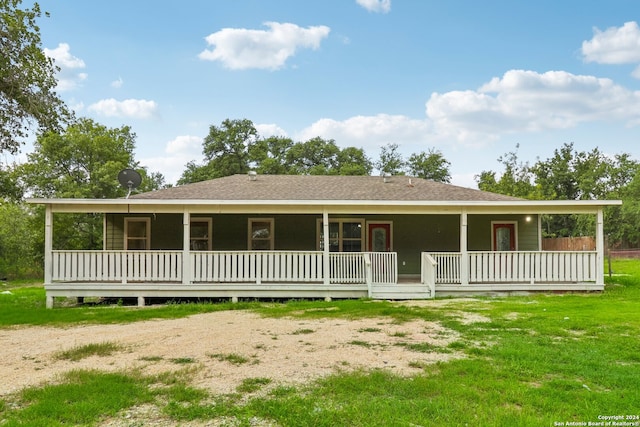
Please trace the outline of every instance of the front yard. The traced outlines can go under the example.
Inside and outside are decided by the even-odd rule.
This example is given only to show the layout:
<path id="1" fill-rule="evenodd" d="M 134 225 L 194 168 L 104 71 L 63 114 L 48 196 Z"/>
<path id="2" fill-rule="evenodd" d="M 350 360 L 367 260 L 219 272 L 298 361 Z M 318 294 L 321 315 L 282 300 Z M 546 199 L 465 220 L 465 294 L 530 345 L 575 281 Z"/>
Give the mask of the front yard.
<path id="1" fill-rule="evenodd" d="M 0 285 L 0 345 L 6 361 L 19 360 L 2 378 L 18 378 L 22 369 L 32 379 L 0 392 L 0 425 L 182 425 L 275 426 L 560 425 L 614 421 L 640 425 L 640 308 L 640 261 L 623 260 L 614 262 L 614 271 L 622 275 L 607 278 L 605 293 L 575 294 L 539 294 L 525 297 L 445 299 L 402 302 L 356 300 L 334 301 L 247 302 L 236 304 L 174 304 L 144 308 L 91 305 L 46 310 L 42 287 Z M 253 318 L 252 325 L 239 323 L 241 318 Z M 156 335 L 146 335 L 144 328 L 150 325 Z M 29 345 L 29 333 L 39 334 Z M 231 375 L 235 380 L 219 387 Z M 193 333 L 191 348 L 186 342 Z"/>

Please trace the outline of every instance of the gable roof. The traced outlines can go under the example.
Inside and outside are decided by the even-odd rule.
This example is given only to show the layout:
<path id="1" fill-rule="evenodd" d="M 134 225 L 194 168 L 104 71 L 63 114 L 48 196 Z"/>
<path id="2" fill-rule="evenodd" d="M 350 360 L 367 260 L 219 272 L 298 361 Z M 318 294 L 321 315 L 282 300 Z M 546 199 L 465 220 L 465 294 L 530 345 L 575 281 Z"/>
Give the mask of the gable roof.
<path id="1" fill-rule="evenodd" d="M 241 200 L 326 201 L 330 200 L 391 201 L 512 201 L 523 199 L 418 178 L 403 176 L 392 176 L 385 181 L 382 177 L 366 176 L 286 175 L 257 175 L 253 181 L 246 175 L 240 174 L 134 195 L 129 199 L 162 200 L 219 200 L 224 201 Z"/>

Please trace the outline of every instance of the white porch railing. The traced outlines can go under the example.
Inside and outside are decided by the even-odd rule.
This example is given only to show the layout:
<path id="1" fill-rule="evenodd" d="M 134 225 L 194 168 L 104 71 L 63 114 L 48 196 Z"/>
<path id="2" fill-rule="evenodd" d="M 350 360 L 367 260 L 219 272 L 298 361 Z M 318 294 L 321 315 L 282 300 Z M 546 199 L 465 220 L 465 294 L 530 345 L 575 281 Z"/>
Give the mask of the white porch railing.
<path id="1" fill-rule="evenodd" d="M 257 283 L 266 282 L 321 282 L 323 278 L 323 265 L 322 252 L 314 251 L 304 252 L 294 251 L 217 251 L 213 252 L 190 252 L 192 277 L 193 282 L 253 282 Z"/>
<path id="2" fill-rule="evenodd" d="M 368 252 L 371 262 L 371 266 L 372 276 L 371 280 L 373 284 L 382 285 L 393 285 L 398 283 L 397 254 L 396 252 Z"/>
<path id="3" fill-rule="evenodd" d="M 69 251 L 57 250 L 52 252 L 52 282 L 181 282 L 183 278 L 183 268 L 188 268 L 190 281 L 196 283 L 260 283 L 264 282 L 281 283 L 321 283 L 325 281 L 323 251 L 226 251 L 190 252 L 187 266 L 183 266 L 183 251 Z M 371 253 L 355 252 L 351 253 L 329 253 L 329 284 L 397 284 L 397 253 Z"/>
<path id="4" fill-rule="evenodd" d="M 178 282 L 182 280 L 182 251 L 70 251 L 54 250 L 52 254 L 52 281 L 82 282 L 87 281 L 118 282 L 150 282 L 161 281 Z"/>
<path id="5" fill-rule="evenodd" d="M 429 287 L 431 297 L 435 296 L 435 290 L 436 278 L 438 263 L 429 253 L 421 253 L 421 283 Z"/>
<path id="6" fill-rule="evenodd" d="M 549 251 L 513 252 L 476 251 L 468 253 L 468 283 L 530 283 L 543 282 L 548 283 L 595 282 L 597 278 L 597 253 L 593 251 Z M 460 264 L 461 253 L 432 253 L 430 254 L 438 263 L 436 270 L 436 283 L 449 284 L 460 284 L 462 276 Z"/>

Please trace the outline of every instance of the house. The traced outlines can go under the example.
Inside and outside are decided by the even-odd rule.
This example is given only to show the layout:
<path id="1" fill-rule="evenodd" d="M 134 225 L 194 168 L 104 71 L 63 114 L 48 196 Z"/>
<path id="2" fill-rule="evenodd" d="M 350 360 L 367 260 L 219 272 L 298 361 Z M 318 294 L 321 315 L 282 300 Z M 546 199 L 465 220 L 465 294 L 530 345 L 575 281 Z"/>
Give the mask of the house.
<path id="1" fill-rule="evenodd" d="M 32 199 L 28 202 L 45 205 L 45 285 L 48 307 L 53 307 L 54 297 L 137 297 L 140 305 L 149 297 L 301 298 L 356 298 L 413 299 L 455 294 L 532 291 L 601 291 L 604 287 L 603 207 L 621 204 L 617 201 L 531 201 L 412 177 L 258 175 L 254 174 L 232 176 L 134 195 L 125 199 Z M 542 251 L 541 214 L 593 214 L 596 225 L 596 251 Z M 52 247 L 53 216 L 73 212 L 104 213 L 104 249 L 97 251 L 73 251 Z"/>

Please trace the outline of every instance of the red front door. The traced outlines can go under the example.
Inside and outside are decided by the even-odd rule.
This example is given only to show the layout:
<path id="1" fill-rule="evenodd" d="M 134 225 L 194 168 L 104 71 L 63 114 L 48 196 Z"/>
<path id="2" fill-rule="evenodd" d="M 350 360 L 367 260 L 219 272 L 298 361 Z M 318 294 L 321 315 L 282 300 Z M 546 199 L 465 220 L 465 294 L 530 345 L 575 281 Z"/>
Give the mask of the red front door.
<path id="1" fill-rule="evenodd" d="M 368 223 L 368 250 L 371 252 L 389 252 L 392 250 L 391 243 L 391 223 Z"/>
<path id="2" fill-rule="evenodd" d="M 493 231 L 493 251 L 516 251 L 515 223 L 494 223 L 492 233 Z"/>

